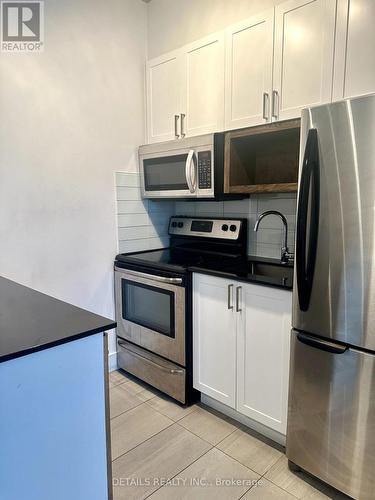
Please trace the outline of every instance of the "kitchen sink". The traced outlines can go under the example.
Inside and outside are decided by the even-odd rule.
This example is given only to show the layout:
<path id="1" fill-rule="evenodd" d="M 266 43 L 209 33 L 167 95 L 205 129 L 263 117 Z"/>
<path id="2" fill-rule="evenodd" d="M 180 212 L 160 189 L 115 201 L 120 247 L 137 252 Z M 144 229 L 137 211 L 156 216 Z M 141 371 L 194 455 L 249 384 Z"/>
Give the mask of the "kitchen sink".
<path id="1" fill-rule="evenodd" d="M 286 279 L 290 282 L 294 281 L 293 280 L 293 268 L 283 264 L 275 264 L 266 262 L 254 261 L 249 261 L 249 270 L 250 274 L 272 278 L 281 279 L 279 280 Z"/>

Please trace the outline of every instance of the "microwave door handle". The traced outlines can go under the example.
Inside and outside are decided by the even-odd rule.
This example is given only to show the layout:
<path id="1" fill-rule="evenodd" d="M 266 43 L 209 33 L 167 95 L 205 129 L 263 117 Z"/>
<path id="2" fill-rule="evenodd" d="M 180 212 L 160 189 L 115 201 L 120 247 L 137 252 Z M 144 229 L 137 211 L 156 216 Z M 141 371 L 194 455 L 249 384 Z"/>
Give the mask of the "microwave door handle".
<path id="1" fill-rule="evenodd" d="M 195 193 L 196 189 L 196 174 L 195 169 L 196 167 L 195 152 L 194 150 L 190 150 L 187 157 L 185 169 L 186 180 L 190 193 Z"/>

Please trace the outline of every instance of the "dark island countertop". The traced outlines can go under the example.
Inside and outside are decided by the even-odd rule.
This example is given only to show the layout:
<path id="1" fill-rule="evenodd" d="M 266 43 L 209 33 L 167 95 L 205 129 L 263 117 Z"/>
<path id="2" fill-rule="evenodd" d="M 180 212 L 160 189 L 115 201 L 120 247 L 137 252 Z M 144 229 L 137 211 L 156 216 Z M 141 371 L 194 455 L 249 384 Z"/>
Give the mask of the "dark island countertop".
<path id="1" fill-rule="evenodd" d="M 2 277 L 0 277 L 0 362 L 22 356 L 104 331 L 113 329 L 117 324 L 113 321 L 64 302 Z"/>

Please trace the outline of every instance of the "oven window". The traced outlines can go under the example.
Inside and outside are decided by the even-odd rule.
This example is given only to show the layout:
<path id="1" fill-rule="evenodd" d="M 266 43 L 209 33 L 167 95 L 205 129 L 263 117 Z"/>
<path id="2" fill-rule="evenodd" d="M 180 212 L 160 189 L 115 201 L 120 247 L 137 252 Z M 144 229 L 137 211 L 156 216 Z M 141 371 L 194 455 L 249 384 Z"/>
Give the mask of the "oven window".
<path id="1" fill-rule="evenodd" d="M 143 165 L 145 189 L 147 191 L 180 190 L 187 190 L 188 188 L 185 171 L 187 157 L 187 153 L 186 154 L 178 155 L 148 159 L 143 159 Z"/>
<path id="2" fill-rule="evenodd" d="M 175 317 L 174 296 L 173 292 L 123 279 L 122 282 L 122 315 L 124 319 L 158 332 L 171 338 L 175 338 Z"/>

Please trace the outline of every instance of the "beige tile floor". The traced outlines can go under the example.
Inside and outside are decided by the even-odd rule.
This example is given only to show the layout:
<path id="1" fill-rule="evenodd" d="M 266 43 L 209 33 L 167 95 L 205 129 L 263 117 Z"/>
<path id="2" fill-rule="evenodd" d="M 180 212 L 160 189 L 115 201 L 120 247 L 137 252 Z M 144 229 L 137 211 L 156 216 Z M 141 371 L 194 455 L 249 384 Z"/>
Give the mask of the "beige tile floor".
<path id="1" fill-rule="evenodd" d="M 312 500 L 349 498 L 338 493 L 302 472 L 296 474 L 289 471 L 283 449 L 240 425 L 200 405 L 195 405 L 185 408 L 162 394 L 121 371 L 110 373 L 110 397 L 114 500 L 144 499 L 173 500 L 187 499 L 196 500 L 230 500 L 234 499 L 257 500 L 290 500 L 297 499 Z"/>

